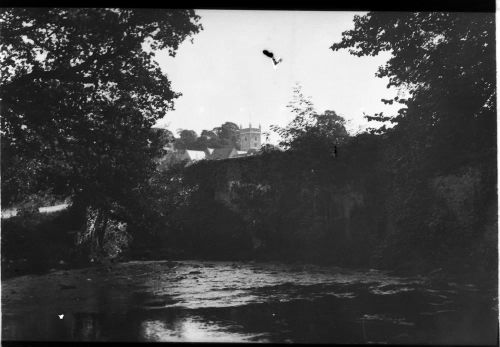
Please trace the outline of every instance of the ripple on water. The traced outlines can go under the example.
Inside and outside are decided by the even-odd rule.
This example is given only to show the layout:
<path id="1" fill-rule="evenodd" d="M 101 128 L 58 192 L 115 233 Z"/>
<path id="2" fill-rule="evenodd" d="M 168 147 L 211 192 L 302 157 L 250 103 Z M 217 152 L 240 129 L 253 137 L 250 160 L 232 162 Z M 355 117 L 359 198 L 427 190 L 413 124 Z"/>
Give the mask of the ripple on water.
<path id="1" fill-rule="evenodd" d="M 68 275 L 62 273 L 11 279 L 2 282 L 3 287 L 2 308 L 8 314 L 3 317 L 15 328 L 28 332 L 38 327 L 37 323 L 23 323 L 21 315 L 28 311 L 33 317 L 36 311 L 40 321 L 48 321 L 45 316 L 65 312 L 64 322 L 70 322 L 72 312 L 94 312 L 102 314 L 108 325 L 111 314 L 124 318 L 122 322 L 130 322 L 133 331 L 139 327 L 146 341 L 237 342 L 264 341 L 274 338 L 272 334 L 287 324 L 292 331 L 283 335 L 280 341 L 293 340 L 293 335 L 300 331 L 304 334 L 310 333 L 308 324 L 315 324 L 313 328 L 329 336 L 335 342 L 337 332 L 343 330 L 349 337 L 361 333 L 358 320 L 359 312 L 366 313 L 362 319 L 369 334 L 365 342 L 374 340 L 370 333 L 380 336 L 379 343 L 387 337 L 387 331 L 408 333 L 415 322 L 430 324 L 435 321 L 449 320 L 460 315 L 453 308 L 463 310 L 466 305 L 455 304 L 459 292 L 464 302 L 475 293 L 466 286 L 447 287 L 445 291 L 431 286 L 420 278 L 395 277 L 381 271 L 353 271 L 331 267 L 255 263 L 251 264 L 228 262 L 137 262 L 116 265 L 110 273 L 104 274 L 92 269 L 70 271 Z M 70 290 L 59 290 L 59 283 L 72 284 L 78 287 Z M 54 331 L 64 328 L 58 318 L 52 323 Z M 265 315 L 268 309 L 279 314 L 268 321 Z M 215 315 L 214 319 L 200 319 L 205 311 Z M 13 336 L 12 330 L 6 330 L 6 336 Z M 125 330 L 120 323 L 119 334 Z M 12 312 L 20 319 L 14 321 Z M 248 325 L 243 328 L 234 322 Z M 255 334 L 246 334 L 250 331 L 259 331 Z M 410 338 L 400 338 L 406 342 Z"/>
<path id="2" fill-rule="evenodd" d="M 401 317 L 395 317 L 384 314 L 365 314 L 361 319 L 361 320 L 368 321 L 372 320 L 377 321 L 382 321 L 389 322 L 396 325 L 414 326 L 416 324 L 412 322 L 410 322 Z"/>
<path id="3" fill-rule="evenodd" d="M 348 271 L 335 267 L 331 268 L 311 265 L 291 267 L 285 264 L 261 264 L 229 263 L 225 262 L 204 264 L 192 262 L 177 262 L 175 270 L 164 268 L 161 273 L 156 273 L 148 277 L 145 283 L 155 289 L 156 294 L 169 295 L 177 300 L 168 306 L 183 306 L 188 307 L 213 305 L 215 307 L 233 306 L 229 301 L 234 300 L 239 304 L 280 300 L 280 302 L 306 298 L 318 298 L 331 295 L 341 299 L 351 299 L 356 297 L 355 291 L 366 289 L 358 286 L 375 285 L 371 290 L 374 295 L 390 295 L 414 289 L 404 286 L 419 282 L 414 279 L 408 279 L 393 277 L 382 271 L 373 270 L 364 272 L 358 271 Z M 135 263 L 133 265 L 145 265 Z"/>
<path id="4" fill-rule="evenodd" d="M 201 317 L 193 316 L 194 317 L 182 318 L 170 324 L 160 320 L 147 320 L 141 323 L 141 332 L 146 341 L 179 342 L 251 342 L 257 338 L 261 339 L 265 334 L 246 334 L 236 332 L 234 324 L 225 324 L 222 322 L 205 322 Z"/>

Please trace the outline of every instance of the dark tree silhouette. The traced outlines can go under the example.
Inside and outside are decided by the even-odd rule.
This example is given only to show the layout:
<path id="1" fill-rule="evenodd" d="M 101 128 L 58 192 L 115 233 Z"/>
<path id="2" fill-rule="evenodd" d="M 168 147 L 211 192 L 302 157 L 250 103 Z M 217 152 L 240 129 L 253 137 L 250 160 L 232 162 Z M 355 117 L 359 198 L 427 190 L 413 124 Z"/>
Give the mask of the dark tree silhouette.
<path id="1" fill-rule="evenodd" d="M 460 155 L 460 149 L 467 149 L 476 152 L 495 147 L 496 93 L 495 64 L 495 17 L 493 13 L 481 13 L 421 12 L 409 13 L 387 12 L 371 12 L 363 16 L 354 16 L 354 29 L 344 32 L 341 41 L 331 45 L 333 50 L 348 49 L 351 54 L 359 56 L 373 56 L 382 51 L 391 51 L 392 56 L 385 65 L 379 68 L 377 76 L 389 78 L 389 85 L 400 89 L 407 97 L 397 96 L 392 99 L 381 101 L 391 104 L 396 102 L 404 106 L 394 118 L 379 114 L 367 117 L 372 120 L 392 121 L 407 129 L 407 135 L 417 138 L 431 147 L 439 146 L 446 155 Z"/>
<path id="2" fill-rule="evenodd" d="M 173 107 L 173 100 L 180 95 L 172 90 L 168 79 L 154 60 L 154 50 L 167 50 L 172 57 L 181 42 L 200 30 L 199 17 L 191 10 L 56 8 L 12 8 L 0 10 L 0 20 L 2 24 L 0 95 L 2 102 L 2 204 L 18 203 L 29 195 L 51 190 L 63 196 L 71 196 L 78 206 L 91 206 L 106 214 L 111 210 L 117 211 L 126 207 L 132 210 L 141 186 L 145 184 L 154 165 L 152 160 L 161 148 L 157 135 L 149 129 Z"/>

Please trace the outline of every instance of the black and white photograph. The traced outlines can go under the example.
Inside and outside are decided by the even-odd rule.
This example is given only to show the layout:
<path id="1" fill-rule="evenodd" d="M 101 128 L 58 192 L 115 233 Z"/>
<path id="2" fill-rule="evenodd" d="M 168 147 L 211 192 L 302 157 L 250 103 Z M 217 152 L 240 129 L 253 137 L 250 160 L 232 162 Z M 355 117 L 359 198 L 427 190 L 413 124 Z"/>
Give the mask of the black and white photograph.
<path id="1" fill-rule="evenodd" d="M 61 7 L 0 7 L 1 229 L 1 341 L 4 345 L 34 342 L 150 342 L 431 345 L 498 345 L 498 215 L 496 13 L 492 11 L 219 8 Z"/>

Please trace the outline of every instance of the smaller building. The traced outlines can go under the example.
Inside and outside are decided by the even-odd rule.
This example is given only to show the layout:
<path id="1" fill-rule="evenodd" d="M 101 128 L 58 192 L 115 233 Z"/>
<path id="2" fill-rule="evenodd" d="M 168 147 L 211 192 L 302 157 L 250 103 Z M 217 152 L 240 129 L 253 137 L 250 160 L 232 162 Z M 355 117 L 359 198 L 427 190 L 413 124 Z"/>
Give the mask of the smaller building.
<path id="1" fill-rule="evenodd" d="M 218 148 L 214 149 L 212 153 L 207 159 L 212 160 L 219 160 L 233 158 L 238 156 L 238 152 L 235 148 L 229 147 L 226 147 L 222 148 Z"/>
<path id="2" fill-rule="evenodd" d="M 206 159 L 206 154 L 204 151 L 188 150 L 178 151 L 177 154 L 176 159 L 179 161 L 187 161 L 191 163 L 201 160 Z"/>

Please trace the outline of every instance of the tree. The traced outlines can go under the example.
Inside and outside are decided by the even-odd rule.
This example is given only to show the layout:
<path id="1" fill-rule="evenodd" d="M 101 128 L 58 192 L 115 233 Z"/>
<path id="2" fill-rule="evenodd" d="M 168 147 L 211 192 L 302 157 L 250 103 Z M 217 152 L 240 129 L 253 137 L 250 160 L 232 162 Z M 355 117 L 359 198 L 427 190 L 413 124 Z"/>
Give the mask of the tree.
<path id="1" fill-rule="evenodd" d="M 453 155 L 464 156 L 464 151 L 480 152 L 486 149 L 492 151 L 495 145 L 496 93 L 495 68 L 495 18 L 493 13 L 462 13 L 418 12 L 414 13 L 380 12 L 371 12 L 366 15 L 354 17 L 354 29 L 346 31 L 342 34 L 342 40 L 332 45 L 332 50 L 348 49 L 351 54 L 359 56 L 376 55 L 382 51 L 390 51 L 392 56 L 385 65 L 379 68 L 376 76 L 389 78 L 388 87 L 393 86 L 405 91 L 407 98 L 396 97 L 389 100 L 381 100 L 387 103 L 399 102 L 404 106 L 392 120 L 400 126 L 394 130 L 402 131 L 408 136 L 418 139 L 429 147 L 439 147 L 445 156 Z M 370 118 L 384 121 L 389 119 L 381 113 Z"/>
<path id="2" fill-rule="evenodd" d="M 196 144 L 198 137 L 197 133 L 193 130 L 179 129 L 178 132 L 179 138 L 175 140 L 175 148 L 178 149 L 184 149 L 195 150 Z"/>
<path id="3" fill-rule="evenodd" d="M 327 110 L 322 114 L 318 114 L 314 109 L 312 101 L 302 93 L 302 87 L 298 84 L 294 87 L 293 94 L 293 99 L 287 106 L 296 117 L 284 128 L 272 125 L 271 129 L 279 134 L 282 138 L 280 145 L 287 149 L 313 151 L 328 152 L 332 151 L 335 145 L 343 144 L 349 136 L 345 127 L 345 120 L 333 111 Z"/>
<path id="4" fill-rule="evenodd" d="M 235 123 L 229 122 L 225 122 L 224 124 L 211 130 L 202 130 L 201 135 L 198 137 L 197 133 L 193 130 L 179 129 L 178 132 L 179 138 L 175 140 L 175 147 L 178 149 L 198 150 L 202 151 L 208 148 L 234 147 L 238 149 L 240 148 L 239 141 L 239 128 Z"/>
<path id="5" fill-rule="evenodd" d="M 389 85 L 399 88 L 406 96 L 381 101 L 390 104 L 396 102 L 404 106 L 395 116 L 375 115 L 369 118 L 376 120 L 390 120 L 396 124 L 392 129 L 384 131 L 380 163 L 375 167 L 380 181 L 388 180 L 378 195 L 386 197 L 381 204 L 397 229 L 386 246 L 402 259 L 407 259 L 409 254 L 420 248 L 418 255 L 420 260 L 430 253 L 441 254 L 456 252 L 457 259 L 465 259 L 473 243 L 479 240 L 486 240 L 485 211 L 497 209 L 496 124 L 495 13 L 446 13 L 436 12 L 396 13 L 371 12 L 365 15 L 354 17 L 354 29 L 345 31 L 340 42 L 332 44 L 332 50 L 348 49 L 351 54 L 359 56 L 377 55 L 380 51 L 389 51 L 392 55 L 385 65 L 379 68 L 377 76 L 389 78 Z M 481 193 L 474 193 L 466 213 L 473 216 L 476 224 L 472 227 L 453 218 L 448 208 L 437 195 L 433 181 L 460 176 L 473 171 L 480 172 Z M 490 241 L 481 241 L 478 248 L 484 247 Z M 395 257 L 389 257 L 393 264 Z"/>
<path id="6" fill-rule="evenodd" d="M 154 60 L 155 50 L 167 50 L 172 57 L 181 42 L 202 29 L 198 17 L 193 10 L 54 8 L 15 8 L 0 10 L 0 22 L 2 26 L 0 94 L 2 102 L 2 203 L 7 204 L 22 200 L 28 194 L 53 189 L 59 194 L 73 197 L 74 205 L 96 208 L 104 219 L 111 212 L 124 216 L 154 168 L 152 158 L 158 155 L 161 147 L 156 134 L 149 129 L 173 107 L 173 100 L 181 95 L 171 90 L 170 82 Z"/>
<path id="7" fill-rule="evenodd" d="M 199 136 L 203 136 L 205 137 L 209 140 L 213 138 L 216 138 L 217 136 L 217 135 L 214 131 L 208 130 L 202 130 L 201 135 Z"/>
<path id="8" fill-rule="evenodd" d="M 265 144 L 261 146 L 261 147 L 258 151 L 258 152 L 263 153 L 267 153 L 280 152 L 281 150 L 278 146 L 271 144 Z"/>
<path id="9" fill-rule="evenodd" d="M 349 135 L 345 127 L 346 122 L 344 118 L 340 116 L 334 111 L 330 110 L 326 110 L 321 114 L 315 115 L 316 122 L 314 128 L 316 135 L 323 137 L 333 143 L 338 144 L 342 144 L 348 139 Z"/>
<path id="10" fill-rule="evenodd" d="M 199 138 L 198 139 L 198 146 L 203 149 L 208 148 L 218 148 L 223 147 L 223 146 L 220 139 L 214 131 L 208 130 L 203 130 Z"/>
<path id="11" fill-rule="evenodd" d="M 239 129 L 237 125 L 231 122 L 226 122 L 219 127 L 216 127 L 212 130 L 202 130 L 200 137 L 192 130 L 182 130 L 178 131 L 179 137 L 176 141 L 176 149 L 202 150 L 209 148 L 234 147 L 238 149 L 240 148 L 239 141 Z"/>
<path id="12" fill-rule="evenodd" d="M 213 129 L 213 132 L 217 135 L 221 142 L 223 147 L 234 147 L 240 150 L 239 137 L 239 127 L 234 123 L 230 122 L 226 122 L 220 126 Z"/>
<path id="13" fill-rule="evenodd" d="M 158 144 L 154 144 L 153 147 L 158 147 L 165 148 L 165 146 L 171 145 L 174 141 L 175 138 L 173 134 L 170 130 L 163 128 L 151 128 L 152 131 L 154 135 L 156 135 Z"/>

